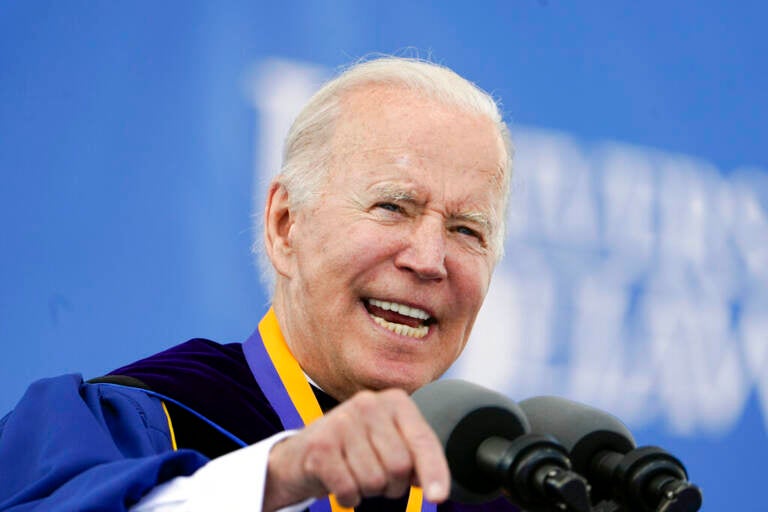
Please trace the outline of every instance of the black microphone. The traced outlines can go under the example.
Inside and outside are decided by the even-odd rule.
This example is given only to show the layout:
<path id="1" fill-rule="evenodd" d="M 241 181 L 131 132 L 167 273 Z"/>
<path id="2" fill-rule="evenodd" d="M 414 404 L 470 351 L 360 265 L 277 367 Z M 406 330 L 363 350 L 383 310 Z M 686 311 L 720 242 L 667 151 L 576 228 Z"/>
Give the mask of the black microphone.
<path id="1" fill-rule="evenodd" d="M 422 413 L 441 441 L 452 476 L 451 500 L 466 503 L 483 503 L 499 497 L 502 491 L 510 501 L 532 512 L 558 510 L 581 512 L 591 512 L 587 481 L 582 476 L 570 471 L 571 465 L 564 448 L 551 437 L 530 434 L 528 421 L 517 404 L 500 394 L 469 382 L 458 380 L 440 380 L 427 385 L 416 391 L 412 397 Z"/>
<path id="2" fill-rule="evenodd" d="M 600 510 L 627 510 L 633 512 L 695 512 L 701 507 L 702 497 L 700 489 L 688 481 L 687 473 L 682 463 L 663 449 L 652 446 L 637 448 L 633 436 L 622 422 L 608 413 L 595 408 L 559 397 L 548 396 L 531 398 L 520 402 L 520 407 L 526 415 L 534 433 L 547 433 L 553 435 L 567 450 L 575 471 L 586 476 L 592 490 L 592 498 L 596 501 L 616 499 L 623 508 L 613 508 L 606 502 L 600 506 Z"/>

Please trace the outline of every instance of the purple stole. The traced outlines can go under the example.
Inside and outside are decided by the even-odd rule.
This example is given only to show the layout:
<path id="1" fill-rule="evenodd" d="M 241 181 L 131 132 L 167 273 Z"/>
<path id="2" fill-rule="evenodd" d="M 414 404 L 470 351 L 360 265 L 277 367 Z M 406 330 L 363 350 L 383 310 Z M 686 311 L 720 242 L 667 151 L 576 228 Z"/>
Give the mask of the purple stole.
<path id="1" fill-rule="evenodd" d="M 290 351 L 282 335 L 274 310 L 270 308 L 254 333 L 243 345 L 243 353 L 255 379 L 286 430 L 302 428 L 323 415 L 321 408 L 309 384 L 298 363 Z M 412 486 L 407 506 L 406 512 L 436 512 L 436 505 L 424 500 L 420 488 Z M 332 494 L 328 498 L 316 500 L 310 507 L 311 512 L 340 512 L 353 510 L 339 506 Z"/>

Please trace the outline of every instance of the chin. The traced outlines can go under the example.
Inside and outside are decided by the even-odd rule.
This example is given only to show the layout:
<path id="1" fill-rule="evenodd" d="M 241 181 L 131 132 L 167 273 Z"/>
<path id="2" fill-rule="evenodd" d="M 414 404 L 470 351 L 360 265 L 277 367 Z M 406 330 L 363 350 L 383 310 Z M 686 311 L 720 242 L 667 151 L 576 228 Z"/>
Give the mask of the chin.
<path id="1" fill-rule="evenodd" d="M 415 372 L 413 368 L 405 369 L 388 368 L 383 365 L 376 370 L 376 372 L 367 376 L 364 380 L 367 384 L 365 388 L 373 390 L 382 390 L 392 388 L 402 389 L 410 394 L 424 385 L 437 379 L 439 375 L 435 376 L 422 370 Z"/>

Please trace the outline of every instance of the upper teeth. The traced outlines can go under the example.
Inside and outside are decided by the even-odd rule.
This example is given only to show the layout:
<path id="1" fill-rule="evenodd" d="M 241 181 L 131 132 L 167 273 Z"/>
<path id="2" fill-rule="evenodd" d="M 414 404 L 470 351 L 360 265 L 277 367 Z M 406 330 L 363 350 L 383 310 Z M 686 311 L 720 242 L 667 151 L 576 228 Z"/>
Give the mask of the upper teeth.
<path id="1" fill-rule="evenodd" d="M 396 312 L 402 315 L 422 320 L 429 319 L 430 315 L 424 311 L 419 309 L 410 307 L 405 305 L 392 302 L 383 301 L 375 299 L 369 299 L 370 304 L 379 308 Z"/>

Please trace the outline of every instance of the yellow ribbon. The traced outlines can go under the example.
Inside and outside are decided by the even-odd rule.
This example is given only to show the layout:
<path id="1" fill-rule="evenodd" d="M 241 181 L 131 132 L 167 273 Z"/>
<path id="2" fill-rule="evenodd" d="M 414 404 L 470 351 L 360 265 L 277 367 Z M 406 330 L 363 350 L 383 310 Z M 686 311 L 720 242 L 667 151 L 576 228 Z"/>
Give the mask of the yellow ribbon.
<path id="1" fill-rule="evenodd" d="M 296 408 L 305 425 L 307 425 L 321 417 L 323 413 L 310 385 L 295 358 L 291 352 L 283 336 L 273 308 L 270 309 L 259 324 L 259 330 L 266 350 L 292 402 Z M 411 487 L 406 512 L 421 512 L 423 496 L 421 488 Z M 338 504 L 334 496 L 330 494 L 329 499 L 333 512 L 352 512 L 353 509 L 343 507 Z"/>

